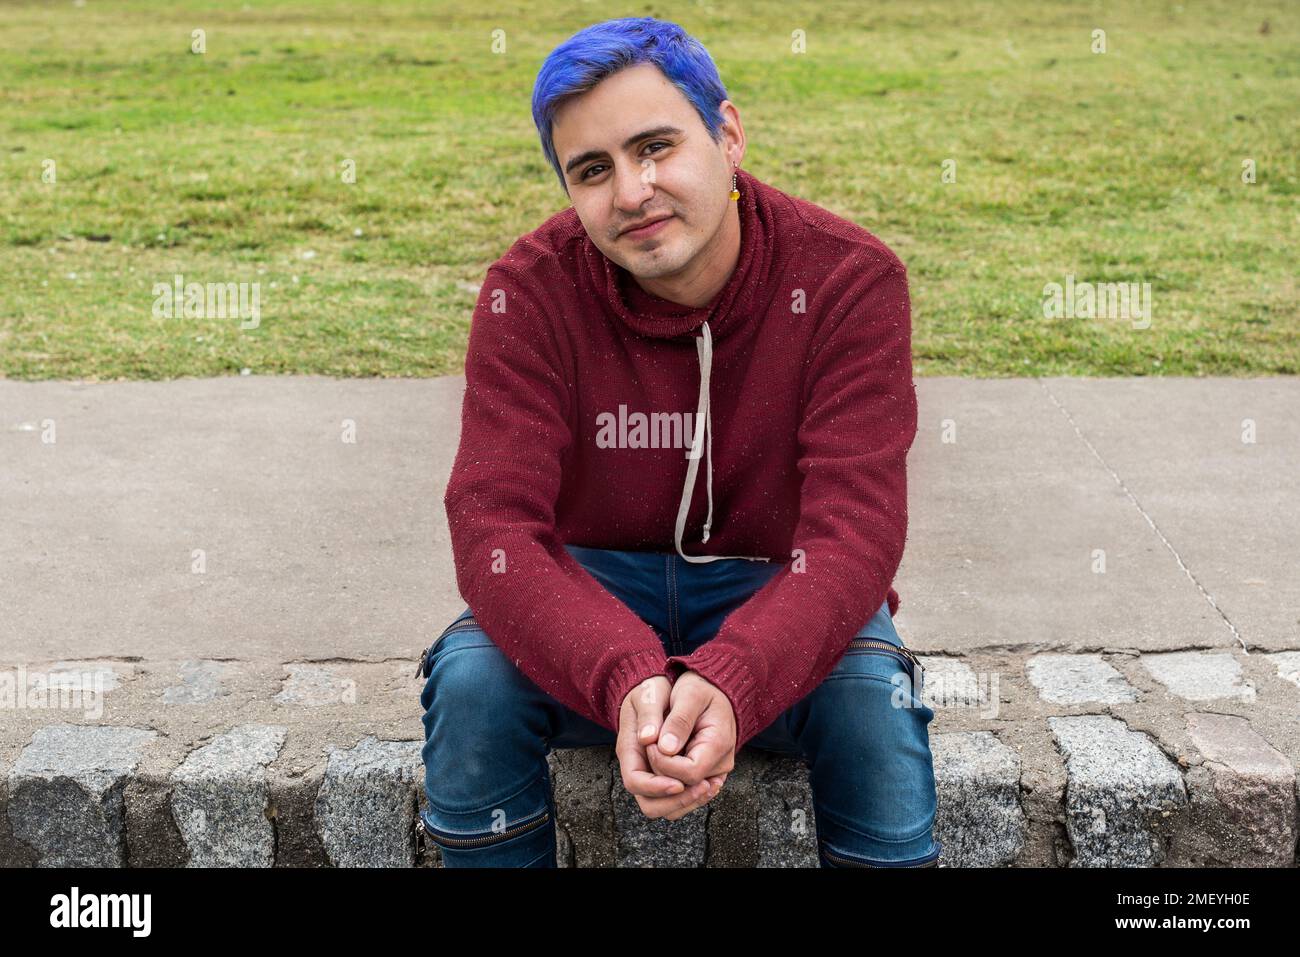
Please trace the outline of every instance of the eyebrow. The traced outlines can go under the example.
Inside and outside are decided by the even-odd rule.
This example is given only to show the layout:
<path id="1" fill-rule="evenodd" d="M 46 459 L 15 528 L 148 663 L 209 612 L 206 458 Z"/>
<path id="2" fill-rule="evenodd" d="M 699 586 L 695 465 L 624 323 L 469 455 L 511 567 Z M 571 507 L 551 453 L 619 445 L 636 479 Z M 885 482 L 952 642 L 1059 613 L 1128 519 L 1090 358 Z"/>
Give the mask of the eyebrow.
<path id="1" fill-rule="evenodd" d="M 642 140 L 658 136 L 675 135 L 682 135 L 684 131 L 671 125 L 664 125 L 633 134 L 622 143 L 622 149 L 626 150 Z M 590 160 L 605 157 L 605 152 L 601 150 L 589 150 L 571 159 L 565 166 L 565 175 L 569 174 L 578 166 Z"/>

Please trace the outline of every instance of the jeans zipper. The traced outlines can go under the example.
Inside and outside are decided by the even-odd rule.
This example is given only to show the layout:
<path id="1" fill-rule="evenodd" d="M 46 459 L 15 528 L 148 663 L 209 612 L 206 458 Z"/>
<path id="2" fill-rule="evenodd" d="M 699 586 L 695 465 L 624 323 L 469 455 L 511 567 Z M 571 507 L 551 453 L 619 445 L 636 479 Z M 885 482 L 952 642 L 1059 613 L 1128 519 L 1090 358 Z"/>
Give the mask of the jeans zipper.
<path id="1" fill-rule="evenodd" d="M 873 864 L 845 858 L 830 851 L 823 846 L 821 851 L 829 859 L 849 867 L 880 868 L 895 868 L 904 867 L 908 868 L 937 867 L 938 863 L 938 855 L 926 862 L 918 864 L 905 863 L 885 864 Z"/>
<path id="2" fill-rule="evenodd" d="M 549 809 L 544 809 L 531 818 L 501 832 L 481 837 L 467 838 L 454 837 L 446 832 L 430 829 L 425 823 L 422 817 L 417 817 L 416 830 L 426 835 L 436 844 L 452 848 L 464 848 L 480 846 L 501 842 L 541 826 L 549 820 Z"/>
<path id="3" fill-rule="evenodd" d="M 920 669 L 922 676 L 925 670 L 917 656 L 909 649 L 883 640 L 856 638 L 849 643 L 849 648 L 869 648 L 881 650 L 912 663 L 916 669 Z"/>
<path id="4" fill-rule="evenodd" d="M 429 646 L 421 653 L 415 677 L 428 677 L 429 656 L 445 637 L 456 632 L 480 627 L 474 616 L 471 615 L 452 624 Z"/>

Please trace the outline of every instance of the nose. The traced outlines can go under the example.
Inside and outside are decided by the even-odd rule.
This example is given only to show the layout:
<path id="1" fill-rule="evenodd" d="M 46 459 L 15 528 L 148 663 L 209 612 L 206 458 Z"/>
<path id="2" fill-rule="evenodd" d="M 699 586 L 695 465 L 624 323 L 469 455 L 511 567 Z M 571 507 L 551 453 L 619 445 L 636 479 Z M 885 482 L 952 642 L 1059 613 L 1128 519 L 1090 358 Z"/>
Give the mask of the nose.
<path id="1" fill-rule="evenodd" d="M 615 163 L 614 186 L 615 190 L 614 203 L 617 209 L 625 215 L 624 225 L 641 218 L 641 211 L 647 200 L 654 195 L 654 168 L 652 164 Z"/>

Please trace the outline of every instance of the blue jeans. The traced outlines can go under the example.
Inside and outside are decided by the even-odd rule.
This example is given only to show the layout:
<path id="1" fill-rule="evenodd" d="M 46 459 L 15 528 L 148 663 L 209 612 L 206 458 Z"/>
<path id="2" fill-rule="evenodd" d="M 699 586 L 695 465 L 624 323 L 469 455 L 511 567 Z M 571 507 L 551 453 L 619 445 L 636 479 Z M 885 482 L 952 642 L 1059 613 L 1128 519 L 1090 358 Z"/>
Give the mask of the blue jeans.
<path id="1" fill-rule="evenodd" d="M 555 809 L 546 756 L 551 749 L 615 744 L 615 733 L 567 708 L 537 687 L 488 638 L 467 608 L 423 655 L 420 674 L 427 677 L 420 699 L 426 740 L 422 749 L 428 810 L 420 813 L 422 831 L 440 848 L 445 867 L 556 867 Z M 849 648 L 824 681 L 748 742 L 746 746 L 803 759 L 808 765 L 821 867 L 935 866 L 942 846 L 931 837 L 937 797 L 927 728 L 935 713 L 921 702 L 923 676 L 904 655 L 866 645 Z M 715 636 L 723 620 L 785 566 L 730 558 L 707 563 L 688 563 L 675 553 L 620 551 L 565 545 L 569 552 L 598 582 L 652 627 L 663 643 L 666 655 L 686 655 Z M 857 633 L 901 647 L 886 604 Z"/>

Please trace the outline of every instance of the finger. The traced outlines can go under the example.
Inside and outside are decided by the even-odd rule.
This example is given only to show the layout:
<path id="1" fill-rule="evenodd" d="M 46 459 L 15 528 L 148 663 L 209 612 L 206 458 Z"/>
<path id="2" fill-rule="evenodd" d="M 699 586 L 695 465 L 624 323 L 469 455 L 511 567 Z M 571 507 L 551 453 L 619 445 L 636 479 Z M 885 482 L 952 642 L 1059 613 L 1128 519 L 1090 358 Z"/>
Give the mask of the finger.
<path id="1" fill-rule="evenodd" d="M 673 686 L 670 699 L 671 707 L 659 732 L 656 743 L 660 750 L 666 754 L 677 754 L 690 738 L 697 725 L 699 717 L 707 706 L 710 698 L 709 694 L 703 687 L 679 684 Z"/>
<path id="2" fill-rule="evenodd" d="M 685 791 L 686 786 L 681 780 L 654 772 L 648 763 L 644 747 L 634 739 L 632 723 L 625 721 L 620 724 L 620 730 L 615 749 L 620 765 L 624 787 L 631 793 L 651 797 L 678 795 Z"/>
<path id="3" fill-rule="evenodd" d="M 692 786 L 683 794 L 664 799 L 648 799 L 660 816 L 673 820 L 679 819 L 693 810 L 706 804 L 719 794 L 727 775 L 714 775 Z"/>
<path id="4" fill-rule="evenodd" d="M 706 780 L 709 790 L 691 806 L 686 808 L 679 812 L 674 812 L 665 816 L 670 820 L 677 820 L 699 807 L 703 806 L 713 800 L 720 793 L 722 785 L 722 776 L 713 776 Z"/>
<path id="5" fill-rule="evenodd" d="M 731 759 L 733 749 L 724 742 L 716 728 L 697 729 L 684 754 L 665 754 L 656 743 L 648 745 L 646 751 L 649 767 L 657 774 L 678 779 L 689 785 L 698 782 L 711 775 L 732 770 L 734 764 Z"/>
<path id="6" fill-rule="evenodd" d="M 702 806 L 717 797 L 721 791 L 727 777 L 727 773 L 717 775 L 713 775 L 706 779 L 709 789 L 703 797 L 698 802 L 696 806 Z M 687 813 L 695 808 L 690 808 L 683 812 L 683 814 Z"/>
<path id="7" fill-rule="evenodd" d="M 631 697 L 631 701 L 635 714 L 636 741 L 643 746 L 656 740 L 660 732 L 660 726 L 668 706 L 668 692 L 670 688 L 666 680 L 661 682 L 651 680 L 643 683 Z"/>
<path id="8" fill-rule="evenodd" d="M 709 782 L 706 780 L 693 785 L 680 794 L 669 797 L 637 797 L 638 804 L 646 816 L 652 818 L 662 818 L 675 820 L 706 803 L 711 798 Z"/>
<path id="9" fill-rule="evenodd" d="M 713 776 L 693 786 L 682 794 L 670 798 L 654 799 L 638 799 L 644 813 L 651 817 L 660 817 L 670 820 L 677 820 L 706 804 L 720 793 L 726 774 Z"/>
<path id="10" fill-rule="evenodd" d="M 626 771 L 623 776 L 624 787 L 629 793 L 650 797 L 660 797 L 679 796 L 686 791 L 686 785 L 678 778 L 641 771 Z"/>

